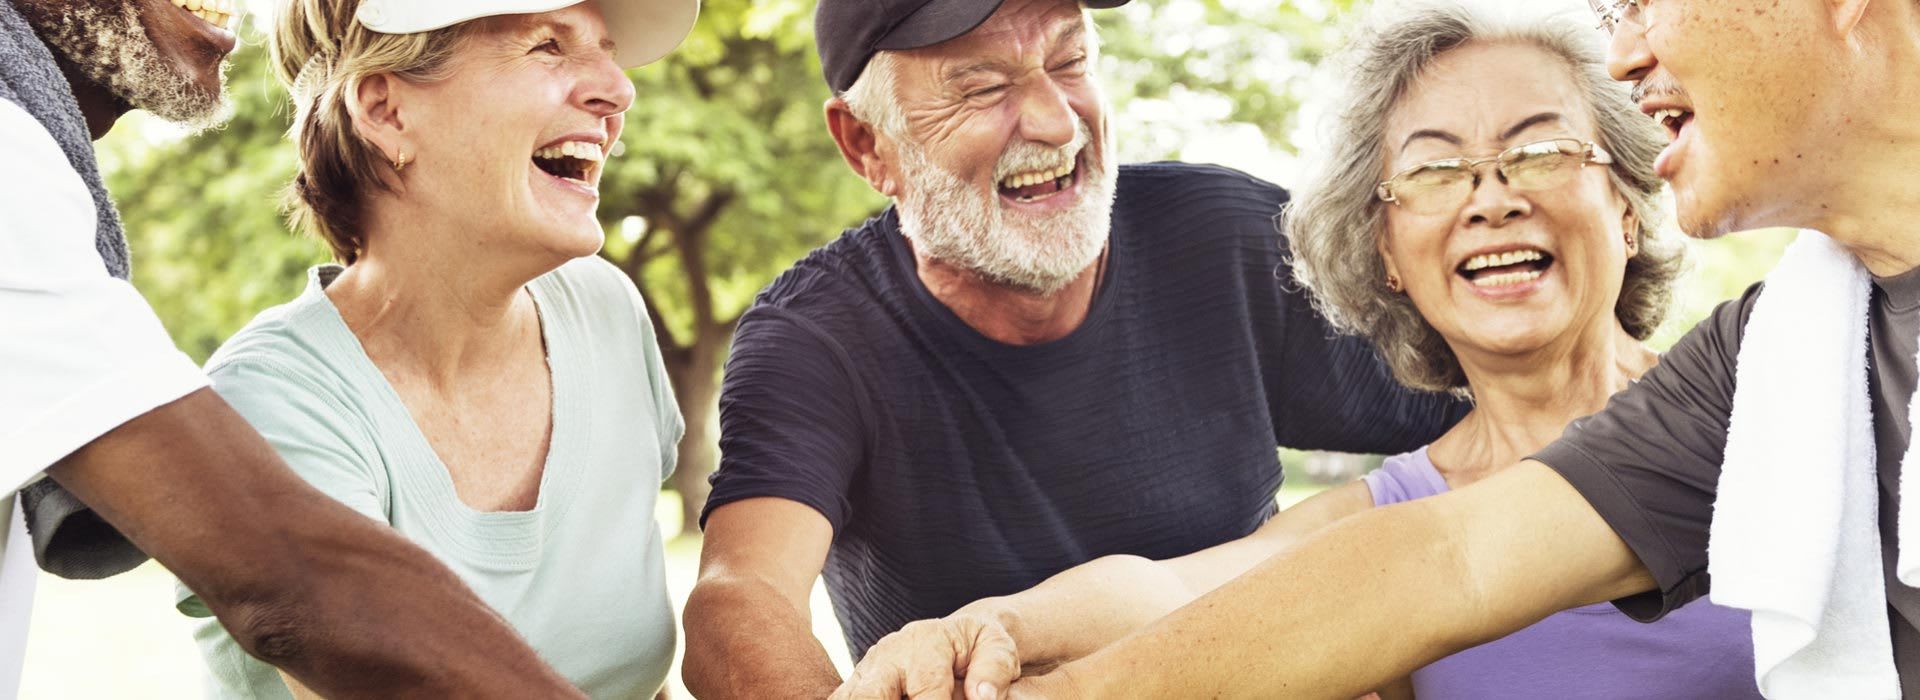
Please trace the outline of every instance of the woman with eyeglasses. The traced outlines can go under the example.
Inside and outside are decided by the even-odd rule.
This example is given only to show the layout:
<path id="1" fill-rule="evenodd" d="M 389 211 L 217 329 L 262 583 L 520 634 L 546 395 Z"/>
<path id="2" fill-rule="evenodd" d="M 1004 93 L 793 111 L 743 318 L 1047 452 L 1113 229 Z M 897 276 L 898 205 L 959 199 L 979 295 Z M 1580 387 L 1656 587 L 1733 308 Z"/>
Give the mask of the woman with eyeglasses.
<path id="1" fill-rule="evenodd" d="M 1012 676 L 1083 656 L 1226 582 L 1307 534 L 1343 516 L 1464 487 L 1545 447 L 1572 421 L 1592 413 L 1659 360 L 1644 343 L 1664 319 L 1683 249 L 1660 233 L 1659 182 L 1653 171 L 1662 133 L 1604 73 L 1594 30 L 1577 14 L 1496 15 L 1458 5 L 1430 5 L 1384 18 L 1348 49 L 1350 91 L 1334 113 L 1338 128 L 1316 179 L 1296 198 L 1285 222 L 1297 276 L 1337 328 L 1370 339 L 1400 382 L 1416 388 L 1471 396 L 1475 407 L 1458 425 L 1426 448 L 1388 458 L 1376 472 L 1287 509 L 1245 539 L 1161 563 L 1123 555 L 1098 559 L 1021 593 L 974 603 L 944 619 L 918 622 L 873 646 L 841 694 L 861 698 L 868 690 L 921 685 L 949 669 L 970 698 L 1002 697 Z M 1653 624 L 1637 623 L 1607 603 L 1565 611 L 1505 638 L 1453 655 L 1379 691 L 1386 698 L 1757 698 L 1747 613 L 1699 601 Z M 1083 691 L 1044 677 L 1012 686 L 1015 696 L 1076 697 Z M 1309 648 L 1273 652 L 1312 655 Z"/>

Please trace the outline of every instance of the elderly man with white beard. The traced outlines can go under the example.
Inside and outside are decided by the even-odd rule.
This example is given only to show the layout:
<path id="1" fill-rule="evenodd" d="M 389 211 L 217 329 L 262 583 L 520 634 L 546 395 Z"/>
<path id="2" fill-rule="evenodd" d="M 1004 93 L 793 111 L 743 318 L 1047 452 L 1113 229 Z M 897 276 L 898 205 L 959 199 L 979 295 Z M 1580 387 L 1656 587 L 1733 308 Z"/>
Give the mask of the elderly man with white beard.
<path id="1" fill-rule="evenodd" d="M 721 397 L 722 460 L 704 516 L 706 539 L 700 578 L 686 608 L 686 685 L 701 697 L 823 697 L 840 684 L 838 674 L 810 630 L 808 592 L 822 572 L 854 655 L 910 620 L 945 614 L 978 598 L 1020 591 L 1063 569 L 1106 555 L 1177 556 L 1248 534 L 1273 513 L 1281 474 L 1275 445 L 1376 453 L 1410 449 L 1441 433 L 1463 409 L 1449 397 L 1403 390 L 1360 341 L 1335 338 L 1299 290 L 1287 288 L 1286 252 L 1274 226 L 1286 193 L 1272 185 L 1224 168 L 1168 163 L 1116 166 L 1097 72 L 1097 44 L 1087 7 L 1116 7 L 1123 0 L 822 0 L 816 14 L 817 43 L 833 97 L 825 107 L 827 125 L 850 167 L 894 206 L 806 257 L 764 290 L 739 324 Z"/>

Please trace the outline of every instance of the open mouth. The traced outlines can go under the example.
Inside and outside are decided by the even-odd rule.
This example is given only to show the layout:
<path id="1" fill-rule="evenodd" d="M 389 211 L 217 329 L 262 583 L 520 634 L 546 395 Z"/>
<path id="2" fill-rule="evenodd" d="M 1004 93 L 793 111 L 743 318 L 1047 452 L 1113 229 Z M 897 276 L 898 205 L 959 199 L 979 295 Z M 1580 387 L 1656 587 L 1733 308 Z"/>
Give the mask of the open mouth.
<path id="1" fill-rule="evenodd" d="M 1456 268 L 1456 273 L 1476 287 L 1486 289 L 1517 286 L 1537 280 L 1550 268 L 1554 261 L 1552 254 L 1533 248 L 1521 248 L 1501 252 L 1480 254 L 1467 259 Z"/>
<path id="2" fill-rule="evenodd" d="M 234 0 L 171 0 L 176 7 L 220 29 L 230 31 L 235 13 Z"/>
<path id="3" fill-rule="evenodd" d="M 1077 157 L 1057 167 L 1046 170 L 1031 170 L 1009 174 L 999 180 L 997 189 L 1001 196 L 1022 203 L 1031 203 L 1045 200 L 1071 188 L 1078 180 L 1079 161 Z"/>
<path id="4" fill-rule="evenodd" d="M 1678 107 L 1669 107 L 1654 110 L 1650 116 L 1666 130 L 1670 140 L 1677 140 L 1685 127 L 1692 121 L 1694 115 L 1691 110 Z"/>
<path id="5" fill-rule="evenodd" d="M 598 142 L 567 140 L 538 149 L 532 154 L 532 162 L 535 167 L 550 176 L 577 184 L 588 189 L 595 189 L 601 165 L 606 155 Z"/>

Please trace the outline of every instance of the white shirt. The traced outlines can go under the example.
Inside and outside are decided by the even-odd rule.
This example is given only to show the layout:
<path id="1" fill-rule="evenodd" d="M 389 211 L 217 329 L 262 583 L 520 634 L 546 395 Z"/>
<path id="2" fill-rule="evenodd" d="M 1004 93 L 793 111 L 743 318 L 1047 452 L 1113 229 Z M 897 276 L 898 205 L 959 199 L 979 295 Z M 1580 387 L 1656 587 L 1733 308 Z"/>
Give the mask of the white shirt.
<path id="1" fill-rule="evenodd" d="M 12 513 L 15 492 L 41 477 L 48 466 L 125 422 L 207 385 L 204 375 L 174 344 L 143 298 L 127 282 L 111 277 L 95 248 L 96 210 L 88 189 L 46 129 L 18 105 L 0 99 L 0 505 L 0 518 L 9 524 L 0 539 L 0 697 L 16 694 L 35 571 L 19 516 Z"/>

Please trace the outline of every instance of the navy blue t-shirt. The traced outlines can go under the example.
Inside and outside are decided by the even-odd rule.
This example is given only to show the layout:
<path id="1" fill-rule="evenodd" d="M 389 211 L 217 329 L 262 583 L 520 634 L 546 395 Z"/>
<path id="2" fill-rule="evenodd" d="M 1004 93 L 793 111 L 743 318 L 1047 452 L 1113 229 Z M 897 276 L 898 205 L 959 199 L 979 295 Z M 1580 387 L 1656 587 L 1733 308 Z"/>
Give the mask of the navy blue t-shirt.
<path id="1" fill-rule="evenodd" d="M 738 326 L 720 400 L 722 457 L 705 513 L 746 497 L 781 497 L 814 507 L 832 523 L 835 534 L 823 575 L 856 660 L 873 642 L 913 620 L 942 616 L 976 599 L 1021 591 L 1065 569 L 1103 555 L 1125 553 L 1159 559 L 1182 555 L 1249 534 L 1270 516 L 1282 477 L 1275 446 L 1383 453 L 1406 452 L 1432 441 L 1465 410 L 1443 395 L 1412 392 L 1394 382 L 1369 347 L 1355 337 L 1336 338 L 1290 279 L 1274 220 L 1287 194 L 1274 185 L 1219 167 L 1164 163 L 1120 168 L 1106 272 L 1084 324 L 1062 339 L 1034 346 L 1005 345 L 975 332 L 925 289 L 891 209 L 812 253 L 764 289 Z"/>

